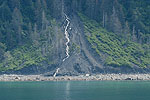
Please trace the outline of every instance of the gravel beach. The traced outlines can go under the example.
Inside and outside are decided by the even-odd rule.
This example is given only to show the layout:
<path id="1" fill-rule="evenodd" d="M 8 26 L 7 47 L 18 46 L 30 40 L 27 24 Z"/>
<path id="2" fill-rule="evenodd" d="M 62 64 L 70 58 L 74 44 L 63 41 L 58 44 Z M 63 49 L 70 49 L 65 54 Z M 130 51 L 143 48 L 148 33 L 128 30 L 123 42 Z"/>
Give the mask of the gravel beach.
<path id="1" fill-rule="evenodd" d="M 0 81 L 72 81 L 70 80 L 75 81 L 92 81 L 92 80 L 96 81 L 109 80 L 113 81 L 118 80 L 150 80 L 150 74 L 106 74 L 92 75 L 88 75 L 72 76 L 58 76 L 54 77 L 50 76 L 36 75 L 9 75 L 3 74 L 5 75 L 0 75 Z"/>

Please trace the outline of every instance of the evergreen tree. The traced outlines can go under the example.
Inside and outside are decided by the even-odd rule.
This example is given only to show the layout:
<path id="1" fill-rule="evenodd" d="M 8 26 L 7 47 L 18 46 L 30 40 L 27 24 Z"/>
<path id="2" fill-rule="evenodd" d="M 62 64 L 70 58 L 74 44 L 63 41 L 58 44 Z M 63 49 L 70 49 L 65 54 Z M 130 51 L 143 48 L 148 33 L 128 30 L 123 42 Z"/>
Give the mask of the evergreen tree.
<path id="1" fill-rule="evenodd" d="M 17 8 L 15 8 L 12 15 L 12 20 L 13 30 L 16 35 L 17 39 L 16 37 L 17 41 L 17 43 L 20 45 L 22 42 L 22 23 L 23 25 L 22 15 L 19 9 Z"/>

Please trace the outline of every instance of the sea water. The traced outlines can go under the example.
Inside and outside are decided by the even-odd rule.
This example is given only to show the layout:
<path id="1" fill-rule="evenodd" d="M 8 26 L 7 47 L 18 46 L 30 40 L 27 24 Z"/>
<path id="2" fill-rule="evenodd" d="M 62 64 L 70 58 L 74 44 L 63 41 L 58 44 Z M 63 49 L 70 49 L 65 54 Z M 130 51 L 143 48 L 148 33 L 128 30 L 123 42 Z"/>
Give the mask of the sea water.
<path id="1" fill-rule="evenodd" d="M 150 82 L 148 81 L 61 81 L 57 82 L 0 82 L 0 100 L 150 100 Z"/>

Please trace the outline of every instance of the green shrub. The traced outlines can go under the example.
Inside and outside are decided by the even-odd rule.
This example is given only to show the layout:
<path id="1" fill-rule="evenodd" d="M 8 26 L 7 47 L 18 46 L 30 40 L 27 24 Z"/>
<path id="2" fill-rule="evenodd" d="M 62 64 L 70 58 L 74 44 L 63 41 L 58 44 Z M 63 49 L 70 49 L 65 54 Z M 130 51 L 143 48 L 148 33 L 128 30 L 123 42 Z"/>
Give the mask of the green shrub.
<path id="1" fill-rule="evenodd" d="M 26 45 L 27 46 L 23 46 L 19 47 L 16 49 L 10 52 L 9 51 L 5 53 L 5 58 L 1 64 L 0 62 L 0 71 L 2 71 L 13 70 L 11 69 L 16 70 L 22 69 L 22 68 L 31 66 L 35 65 L 39 65 L 40 62 L 41 64 L 41 62 L 46 60 L 47 59 L 43 57 L 40 51 L 41 50 L 37 50 L 39 49 L 32 47 L 34 46 L 30 46 Z"/>
<path id="2" fill-rule="evenodd" d="M 145 43 L 143 48 L 142 45 L 138 43 L 133 42 L 128 40 L 126 40 L 123 38 L 114 33 L 109 32 L 101 27 L 96 21 L 92 20 L 91 20 L 87 17 L 80 13 L 77 15 L 79 15 L 84 24 L 84 29 L 87 39 L 91 45 L 92 48 L 96 51 L 98 55 L 105 54 L 108 56 L 105 60 L 105 65 L 108 65 L 118 67 L 132 67 L 133 65 L 137 65 L 137 66 L 145 68 L 146 67 L 150 67 L 150 50 L 148 49 L 150 46 L 150 45 L 146 44 Z M 91 34 L 86 34 L 89 33 Z"/>

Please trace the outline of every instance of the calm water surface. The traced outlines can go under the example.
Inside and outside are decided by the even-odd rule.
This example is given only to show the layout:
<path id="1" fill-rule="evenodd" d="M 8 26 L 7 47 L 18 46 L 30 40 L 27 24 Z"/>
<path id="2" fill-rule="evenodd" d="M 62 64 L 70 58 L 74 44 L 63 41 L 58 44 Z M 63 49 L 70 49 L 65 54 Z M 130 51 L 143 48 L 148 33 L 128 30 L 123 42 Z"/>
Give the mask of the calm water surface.
<path id="1" fill-rule="evenodd" d="M 146 81 L 67 81 L 63 82 L 0 82 L 0 100 L 150 100 L 150 82 Z"/>

